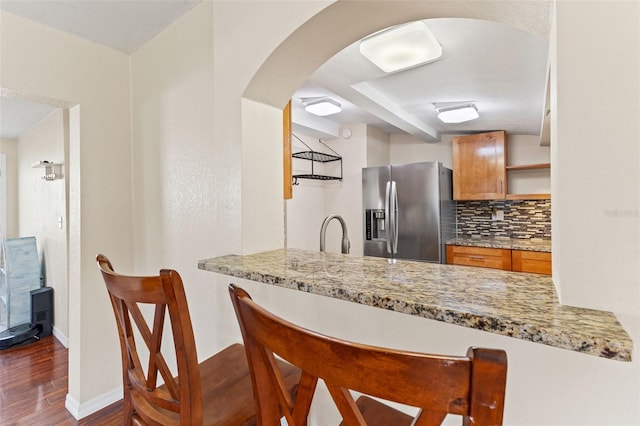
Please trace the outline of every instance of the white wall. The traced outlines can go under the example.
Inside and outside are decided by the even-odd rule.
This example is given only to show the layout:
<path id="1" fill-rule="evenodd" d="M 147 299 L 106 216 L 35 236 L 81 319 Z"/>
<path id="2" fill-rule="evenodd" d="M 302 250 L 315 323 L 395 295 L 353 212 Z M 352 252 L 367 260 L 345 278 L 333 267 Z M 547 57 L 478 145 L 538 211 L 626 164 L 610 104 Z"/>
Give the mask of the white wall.
<path id="1" fill-rule="evenodd" d="M 240 248 L 234 245 L 223 247 L 226 252 L 240 252 L 247 253 L 284 246 L 284 216 L 285 206 L 282 195 L 282 111 L 291 96 L 285 96 L 281 102 L 270 107 L 241 100 L 252 78 L 265 60 L 282 40 L 298 27 L 300 21 L 323 9 L 328 3 L 323 1 L 313 2 L 275 2 L 278 13 L 274 13 L 274 3 L 261 1 L 238 2 L 224 1 L 213 1 L 213 5 L 214 103 L 214 140 L 218 143 L 229 143 L 228 148 L 219 159 L 235 169 L 226 182 L 233 192 L 218 199 L 221 204 L 231 203 L 235 218 L 241 218 L 242 229 L 236 234 L 242 238 Z M 250 120 L 241 120 L 242 115 L 256 115 L 262 125 L 258 125 Z M 273 80 L 268 83 L 275 87 L 290 84 L 292 80 L 280 81 Z M 207 250 L 202 252 L 202 257 L 211 257 L 215 251 Z M 276 139 L 281 142 L 274 145 L 268 142 Z M 301 76 L 301 85 L 306 76 Z M 295 64 L 296 58 L 289 58 Z M 228 296 L 223 292 L 225 301 Z"/>
<path id="2" fill-rule="evenodd" d="M 515 135 L 509 134 L 508 137 L 507 162 L 508 165 L 518 165 L 527 164 L 546 163 L 550 163 L 550 146 L 541 146 L 539 140 L 539 136 L 533 135 Z"/>
<path id="3" fill-rule="evenodd" d="M 1 142 L 0 144 L 0 238 L 6 238 L 7 230 L 7 161 L 7 154 L 2 151 Z"/>
<path id="4" fill-rule="evenodd" d="M 44 98 L 72 109 L 70 116 L 69 163 L 66 172 L 68 176 L 69 218 L 67 222 L 69 243 L 69 392 L 66 403 L 74 414 L 81 416 L 121 396 L 117 393 L 104 395 L 121 385 L 119 346 L 113 314 L 102 280 L 96 268 L 95 257 L 98 252 L 103 252 L 111 257 L 117 269 L 132 270 L 133 254 L 131 187 L 131 160 L 129 90 L 129 58 L 123 54 L 69 34 L 0 11 L 1 28 L 0 47 L 0 87 L 30 98 Z"/>
<path id="5" fill-rule="evenodd" d="M 224 140 L 214 141 L 213 65 L 212 13 L 210 3 L 198 6 L 184 17 L 148 42 L 131 56 L 131 79 L 135 241 L 136 269 L 142 271 L 154 270 L 170 262 L 180 267 L 191 261 L 188 248 L 182 245 L 185 240 L 191 240 L 195 249 L 216 240 L 225 240 L 234 228 L 234 222 L 227 223 L 228 231 L 215 222 L 205 228 L 198 225 L 224 215 L 225 206 L 214 203 L 218 197 L 233 197 L 233 189 L 227 189 L 234 169 L 219 158 L 234 143 Z"/>
<path id="6" fill-rule="evenodd" d="M 552 126 L 552 199 L 553 261 L 561 266 L 554 273 L 554 279 L 561 290 L 561 301 L 566 304 L 612 310 L 617 313 L 633 316 L 637 324 L 640 313 L 640 149 L 640 25 L 640 2 L 557 2 L 557 54 L 553 69 L 551 118 Z"/>
<path id="7" fill-rule="evenodd" d="M 371 126 L 367 126 L 367 142 L 366 146 L 367 150 L 366 155 L 366 167 L 378 167 L 391 164 L 390 157 L 390 152 L 391 148 L 390 144 L 391 136 L 383 131 Z"/>
<path id="8" fill-rule="evenodd" d="M 320 225 L 326 215 L 325 210 L 325 186 L 329 183 L 321 180 L 299 179 L 298 184 L 293 186 L 293 197 L 286 201 L 286 247 L 291 248 L 296 248 L 310 250 L 319 250 L 319 235 Z M 320 150 L 321 146 L 315 138 L 295 131 L 296 136 L 302 140 L 304 145 L 294 137 L 292 141 L 292 152 L 307 151 L 306 143 L 312 150 Z M 306 160 L 294 158 L 292 164 L 293 175 L 310 173 L 311 163 Z M 326 151 L 325 147 L 322 152 Z"/>
<path id="9" fill-rule="evenodd" d="M 390 150 L 391 164 L 402 164 L 429 161 L 441 161 L 445 167 L 452 168 L 452 148 L 451 141 L 454 136 L 450 135 L 443 135 L 440 142 L 434 143 L 429 143 L 410 135 L 405 135 L 395 134 L 391 136 L 391 145 Z"/>
<path id="10" fill-rule="evenodd" d="M 252 121 L 242 121 L 242 128 L 243 140 L 249 143 L 242 143 L 242 170 L 241 191 L 242 213 L 241 217 L 242 253 L 247 254 L 276 249 L 284 246 L 285 227 L 284 218 L 285 204 L 283 198 L 283 186 L 282 182 L 283 170 L 282 142 L 274 147 L 264 141 L 277 139 L 281 141 L 283 133 L 282 126 L 282 110 L 274 107 L 263 108 L 263 105 L 252 100 L 242 99 L 242 107 L 243 114 L 260 116 L 264 122 L 265 126 L 256 126 Z M 275 222 L 268 222 L 270 217 L 278 217 L 282 220 Z"/>
<path id="11" fill-rule="evenodd" d="M 68 287 L 67 270 L 66 197 L 64 166 L 57 168 L 58 179 L 47 181 L 41 179 L 45 173 L 45 168 L 30 168 L 32 163 L 44 160 L 61 164 L 65 162 L 65 127 L 63 110 L 56 109 L 21 136 L 17 145 L 18 149 L 19 236 L 36 236 L 45 285 L 53 288 L 54 304 L 54 324 L 56 336 L 65 344 L 68 336 L 68 308 L 67 293 Z M 59 217 L 62 221 L 60 228 L 58 224 Z"/>
<path id="12" fill-rule="evenodd" d="M 319 250 L 319 243 L 320 225 L 325 217 L 325 201 L 324 196 L 326 182 L 317 180 L 300 179 L 298 185 L 293 186 L 293 198 L 286 201 L 286 246 L 289 248 L 295 248 L 309 250 Z"/>
<path id="13" fill-rule="evenodd" d="M 135 245 L 135 271 L 140 274 L 155 273 L 161 268 L 172 268 L 179 271 L 185 284 L 199 356 L 209 356 L 228 342 L 226 335 L 236 332 L 228 306 L 224 283 L 216 287 L 214 278 L 197 270 L 197 260 L 205 257 L 241 252 L 240 165 L 241 145 L 223 121 L 226 110 L 240 111 L 239 92 L 234 104 L 220 105 L 215 102 L 225 84 L 215 78 L 214 45 L 216 39 L 213 34 L 213 4 L 204 1 L 146 44 L 131 56 L 132 123 L 134 180 L 133 190 Z M 261 171 L 255 170 L 255 177 L 260 179 Z M 282 227 L 278 237 L 283 238 Z"/>
<path id="14" fill-rule="evenodd" d="M 2 229 L 2 232 L 6 238 L 15 238 L 19 236 L 18 221 L 18 205 L 17 178 L 18 174 L 17 169 L 17 140 L 13 139 L 2 139 L 0 142 L 0 152 L 6 153 L 6 167 L 3 171 L 6 182 L 6 229 Z"/>
<path id="15" fill-rule="evenodd" d="M 325 185 L 325 215 L 338 214 L 345 220 L 351 247 L 349 253 L 362 256 L 363 252 L 363 223 L 362 200 L 362 168 L 366 167 L 368 136 L 368 127 L 364 124 L 355 124 L 347 126 L 352 130 L 352 135 L 348 140 L 341 137 L 327 142 L 329 146 L 343 157 L 343 181 L 333 181 Z M 332 220 L 327 228 L 326 239 L 326 251 L 341 253 L 342 229 L 337 220 Z M 320 230 L 320 225 L 316 225 L 316 229 Z"/>
<path id="16" fill-rule="evenodd" d="M 3 152 L 0 146 L 0 238 L 5 238 L 7 227 L 7 168 L 7 154 Z"/>

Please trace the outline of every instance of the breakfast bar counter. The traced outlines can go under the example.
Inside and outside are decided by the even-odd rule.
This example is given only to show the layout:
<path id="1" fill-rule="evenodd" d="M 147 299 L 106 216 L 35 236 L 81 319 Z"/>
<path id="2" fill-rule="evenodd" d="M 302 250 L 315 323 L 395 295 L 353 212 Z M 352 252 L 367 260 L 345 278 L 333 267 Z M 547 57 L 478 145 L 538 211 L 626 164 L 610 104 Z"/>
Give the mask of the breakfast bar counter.
<path id="1" fill-rule="evenodd" d="M 604 311 L 560 305 L 551 278 L 540 275 L 461 266 L 445 265 L 399 260 L 394 265 L 381 258 L 291 249 L 281 249 L 249 255 L 229 255 L 198 261 L 199 269 L 291 289 L 344 300 L 461 326 L 619 361 L 631 361 L 632 341 L 613 313 Z"/>

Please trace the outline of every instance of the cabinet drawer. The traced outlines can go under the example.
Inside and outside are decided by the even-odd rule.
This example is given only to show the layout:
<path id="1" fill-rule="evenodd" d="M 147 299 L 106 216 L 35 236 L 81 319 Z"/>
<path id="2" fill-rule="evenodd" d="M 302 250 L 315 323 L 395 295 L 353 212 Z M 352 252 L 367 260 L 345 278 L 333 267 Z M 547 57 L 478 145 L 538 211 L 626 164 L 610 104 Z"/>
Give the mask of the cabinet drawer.
<path id="1" fill-rule="evenodd" d="M 551 253 L 547 252 L 538 252 L 518 250 L 512 250 L 512 265 L 513 271 L 522 272 L 538 273 L 541 274 L 551 275 L 552 264 L 551 257 Z"/>
<path id="2" fill-rule="evenodd" d="M 449 245 L 446 250 L 447 264 L 473 266 L 507 270 L 511 270 L 511 250 L 507 249 L 485 248 Z"/>

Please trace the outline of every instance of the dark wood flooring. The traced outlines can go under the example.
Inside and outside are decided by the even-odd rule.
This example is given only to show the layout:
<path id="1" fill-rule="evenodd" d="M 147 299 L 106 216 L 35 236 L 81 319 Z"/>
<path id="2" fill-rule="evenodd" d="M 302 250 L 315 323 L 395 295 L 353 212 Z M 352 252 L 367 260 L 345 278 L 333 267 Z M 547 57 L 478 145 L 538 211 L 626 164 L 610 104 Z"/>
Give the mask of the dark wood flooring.
<path id="1" fill-rule="evenodd" d="M 122 401 L 117 402 L 79 421 L 75 419 L 65 408 L 65 401 L 68 390 L 68 351 L 52 335 L 27 345 L 0 351 L 0 425 L 74 425 L 123 425 Z"/>

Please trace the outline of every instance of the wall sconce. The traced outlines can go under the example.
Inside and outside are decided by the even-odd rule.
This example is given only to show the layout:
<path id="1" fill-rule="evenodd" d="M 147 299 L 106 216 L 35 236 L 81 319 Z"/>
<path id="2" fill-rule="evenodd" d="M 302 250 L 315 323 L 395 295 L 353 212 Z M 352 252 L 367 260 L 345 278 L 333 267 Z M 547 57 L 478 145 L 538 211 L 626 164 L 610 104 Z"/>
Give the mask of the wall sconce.
<path id="1" fill-rule="evenodd" d="M 61 163 L 57 163 L 46 161 L 39 161 L 31 164 L 31 168 L 45 168 L 45 173 L 42 179 L 46 181 L 52 181 L 59 177 L 59 174 L 56 174 L 56 169 L 62 165 Z"/>

